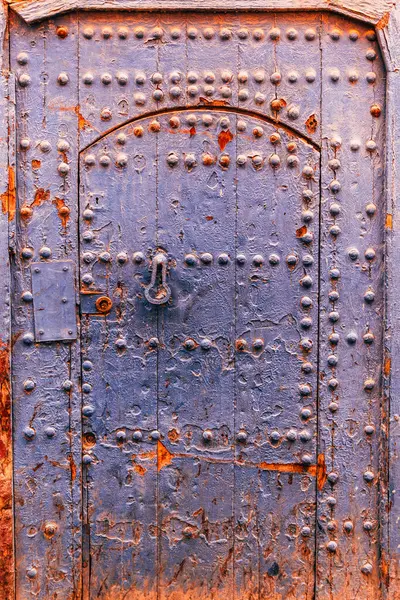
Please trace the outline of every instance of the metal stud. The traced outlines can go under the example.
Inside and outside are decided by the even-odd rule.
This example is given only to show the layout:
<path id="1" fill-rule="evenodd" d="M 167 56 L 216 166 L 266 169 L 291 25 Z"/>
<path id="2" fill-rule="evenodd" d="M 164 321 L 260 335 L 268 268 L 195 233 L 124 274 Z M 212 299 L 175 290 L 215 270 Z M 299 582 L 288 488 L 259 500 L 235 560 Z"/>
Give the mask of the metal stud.
<path id="1" fill-rule="evenodd" d="M 271 443 L 278 444 L 282 437 L 278 430 L 273 430 L 270 434 L 269 436 Z"/>
<path id="2" fill-rule="evenodd" d="M 362 573 L 365 575 L 370 575 L 373 571 L 373 567 L 371 563 L 364 563 L 362 567 L 361 568 Z"/>
<path id="3" fill-rule="evenodd" d="M 369 392 L 372 391 L 375 387 L 375 380 L 371 378 L 369 378 L 365 380 L 364 385 L 364 390 Z"/>
<path id="4" fill-rule="evenodd" d="M 47 426 L 44 430 L 46 437 L 50 439 L 54 437 L 56 433 L 56 429 L 55 428 L 51 426 Z"/>
<path id="5" fill-rule="evenodd" d="M 18 82 L 21 87 L 27 87 L 29 86 L 31 82 L 31 78 L 28 74 L 24 73 L 25 74 L 21 74 L 18 79 Z"/>
<path id="6" fill-rule="evenodd" d="M 189 153 L 185 155 L 184 162 L 185 166 L 190 170 L 196 167 L 197 163 L 195 155 L 193 153 Z"/>
<path id="7" fill-rule="evenodd" d="M 203 35 L 205 39 L 210 40 L 214 37 L 215 33 L 215 31 L 212 27 L 208 27 L 203 30 Z"/>
<path id="8" fill-rule="evenodd" d="M 19 65 L 23 66 L 29 63 L 29 56 L 26 52 L 22 52 L 17 55 L 17 61 Z"/>
<path id="9" fill-rule="evenodd" d="M 138 442 L 142 441 L 143 437 L 143 435 L 141 431 L 139 430 L 135 430 L 132 435 L 133 442 L 134 441 Z"/>
<path id="10" fill-rule="evenodd" d="M 208 442 L 212 441 L 213 437 L 213 434 L 211 430 L 207 429 L 203 431 L 203 435 L 202 435 L 204 442 Z"/>
<path id="11" fill-rule="evenodd" d="M 277 154 L 272 154 L 269 158 L 269 164 L 275 169 L 279 167 L 281 163 L 280 158 Z"/>
<path id="12" fill-rule="evenodd" d="M 294 105 L 290 105 L 288 108 L 287 112 L 289 119 L 294 120 L 298 119 L 300 114 L 300 110 L 298 106 Z"/>
<path id="13" fill-rule="evenodd" d="M 207 338 L 203 338 L 200 342 L 200 346 L 203 350 L 207 351 L 211 349 L 212 345 L 212 341 L 211 340 Z"/>
<path id="14" fill-rule="evenodd" d="M 116 433 L 116 437 L 117 443 L 121 443 L 125 442 L 126 438 L 126 432 L 122 430 L 118 430 Z"/>
<path id="15" fill-rule="evenodd" d="M 370 303 L 369 304 L 373 302 L 375 298 L 375 294 L 373 290 L 372 289 L 368 289 L 365 293 L 364 295 L 364 299 L 366 303 Z"/>
<path id="16" fill-rule="evenodd" d="M 71 391 L 73 387 L 73 382 L 70 380 L 65 380 L 62 384 L 62 389 L 65 391 Z"/>
<path id="17" fill-rule="evenodd" d="M 244 443 L 247 441 L 248 437 L 248 435 L 246 431 L 244 430 L 240 430 L 237 434 L 236 438 L 239 443 Z"/>
<path id="18" fill-rule="evenodd" d="M 69 81 L 69 77 L 67 73 L 66 72 L 62 72 L 58 75 L 57 79 L 58 83 L 62 86 L 63 86 L 67 85 Z"/>
<path id="19" fill-rule="evenodd" d="M 288 40 L 293 41 L 297 39 L 298 35 L 298 34 L 296 30 L 297 29 L 291 28 L 286 31 L 286 36 Z"/>
<path id="20" fill-rule="evenodd" d="M 24 428 L 23 433 L 26 439 L 29 440 L 33 440 L 36 434 L 35 430 L 31 427 L 29 426 Z"/>
<path id="21" fill-rule="evenodd" d="M 39 254 L 41 257 L 46 259 L 51 257 L 52 253 L 51 249 L 48 247 L 45 246 L 40 249 Z"/>
<path id="22" fill-rule="evenodd" d="M 25 333 L 22 338 L 23 343 L 28 346 L 33 344 L 34 342 L 34 335 L 31 333 Z"/>
<path id="23" fill-rule="evenodd" d="M 28 392 L 30 392 L 34 390 L 36 386 L 36 384 L 32 379 L 28 379 L 24 381 L 23 386 L 24 390 Z"/>
<path id="24" fill-rule="evenodd" d="M 329 366 L 333 367 L 337 366 L 338 362 L 338 359 L 336 355 L 332 354 L 327 357 L 327 362 Z"/>
<path id="25" fill-rule="evenodd" d="M 194 339 L 190 338 L 189 338 L 184 341 L 183 345 L 185 349 L 186 350 L 191 351 L 195 349 L 197 345 Z"/>
<path id="26" fill-rule="evenodd" d="M 308 28 L 305 32 L 305 39 L 308 41 L 313 41 L 316 37 L 316 33 L 315 29 L 311 28 Z"/>
<path id="27" fill-rule="evenodd" d="M 232 32 L 227 28 L 222 28 L 220 31 L 220 36 L 221 40 L 225 41 L 230 39 L 232 36 Z"/>
<path id="28" fill-rule="evenodd" d="M 225 253 L 221 253 L 218 257 L 218 263 L 221 265 L 225 265 L 229 263 L 229 255 Z"/>
<path id="29" fill-rule="evenodd" d="M 59 173 L 62 177 L 66 177 L 68 174 L 70 170 L 70 166 L 66 163 L 65 162 L 61 162 L 58 166 L 58 171 Z"/>
<path id="30" fill-rule="evenodd" d="M 308 69 L 306 72 L 305 76 L 306 80 L 308 83 L 312 83 L 315 81 L 316 77 L 316 71 L 313 69 Z"/>

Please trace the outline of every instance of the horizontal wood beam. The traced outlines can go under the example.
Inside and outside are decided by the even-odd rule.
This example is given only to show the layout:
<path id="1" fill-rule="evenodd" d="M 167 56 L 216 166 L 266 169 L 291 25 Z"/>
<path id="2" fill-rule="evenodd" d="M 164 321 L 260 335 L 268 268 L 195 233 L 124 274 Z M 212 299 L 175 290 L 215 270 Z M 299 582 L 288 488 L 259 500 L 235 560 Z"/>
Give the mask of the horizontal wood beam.
<path id="1" fill-rule="evenodd" d="M 250 11 L 295 11 L 317 11 L 326 10 L 342 14 L 377 25 L 381 22 L 387 22 L 390 12 L 395 4 L 393 0 L 334 0 L 230 0 L 226 3 L 226 0 L 7 0 L 11 8 L 23 18 L 26 22 L 31 23 L 71 11 L 78 10 L 115 10 L 138 11 L 172 10 L 231 11 L 245 10 Z"/>

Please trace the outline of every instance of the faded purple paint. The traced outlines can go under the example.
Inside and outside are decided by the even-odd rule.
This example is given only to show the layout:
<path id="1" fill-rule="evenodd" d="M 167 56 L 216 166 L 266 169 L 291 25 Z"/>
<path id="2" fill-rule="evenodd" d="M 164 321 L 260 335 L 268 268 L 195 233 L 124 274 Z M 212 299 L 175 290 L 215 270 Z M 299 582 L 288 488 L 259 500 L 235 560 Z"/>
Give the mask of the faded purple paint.
<path id="1" fill-rule="evenodd" d="M 383 226 L 384 70 L 373 31 L 342 18 L 312 14 L 202 15 L 86 13 L 29 26 L 12 16 L 11 58 L 17 81 L 17 219 L 13 293 L 15 454 L 17 598 L 81 598 L 80 553 L 83 557 L 83 597 L 108 599 L 293 598 L 321 599 L 380 598 L 379 459 L 382 446 L 381 382 L 383 311 Z M 79 272 L 81 336 L 78 341 L 35 343 L 30 273 L 32 262 L 58 266 L 54 261 L 72 261 Z M 155 255 L 166 256 L 171 300 L 158 306 L 145 300 Z M 83 489 L 83 525 L 79 504 Z"/>

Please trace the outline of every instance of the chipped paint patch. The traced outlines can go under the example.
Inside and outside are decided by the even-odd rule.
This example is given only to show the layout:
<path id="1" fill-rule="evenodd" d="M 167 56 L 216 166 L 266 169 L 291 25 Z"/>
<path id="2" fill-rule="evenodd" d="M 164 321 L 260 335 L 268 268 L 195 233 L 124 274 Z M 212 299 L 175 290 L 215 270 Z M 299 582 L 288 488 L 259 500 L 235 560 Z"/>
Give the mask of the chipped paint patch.
<path id="1" fill-rule="evenodd" d="M 52 202 L 56 207 L 62 226 L 65 229 L 67 226 L 70 214 L 70 209 L 66 206 L 65 201 L 66 200 L 56 197 L 52 200 Z"/>
<path id="2" fill-rule="evenodd" d="M 163 442 L 158 441 L 157 446 L 157 467 L 158 471 L 167 466 L 170 465 L 174 457 L 174 455 L 161 443 Z"/>
<path id="3" fill-rule="evenodd" d="M 314 134 L 318 126 L 318 122 L 315 114 L 311 114 L 308 118 L 306 122 L 305 121 L 306 128 L 309 134 Z"/>
<path id="4" fill-rule="evenodd" d="M 234 136 L 233 135 L 229 130 L 224 130 L 219 133 L 218 138 L 218 143 L 221 151 L 223 151 L 227 145 L 228 143 L 232 141 Z"/>
<path id="5" fill-rule="evenodd" d="M 50 198 L 50 190 L 45 190 L 42 188 L 40 188 L 36 190 L 35 194 L 34 199 L 30 205 L 30 208 L 38 207 L 49 200 Z"/>
<path id="6" fill-rule="evenodd" d="M 9 348 L 6 344 L 0 341 L 0 455 L 1 459 L 0 480 L 0 569 L 1 573 L 0 590 L 0 594 L 2 598 L 11 598 L 13 586 L 14 573 L 13 560 L 13 543 L 12 504 L 12 467 L 11 422 L 11 406 L 9 372 L 10 366 Z"/>
<path id="7" fill-rule="evenodd" d="M 3 214 L 8 214 L 9 221 L 13 220 L 15 216 L 16 206 L 16 184 L 15 171 L 10 165 L 8 168 L 8 183 L 7 190 L 1 196 L 1 200 L 2 210 Z"/>

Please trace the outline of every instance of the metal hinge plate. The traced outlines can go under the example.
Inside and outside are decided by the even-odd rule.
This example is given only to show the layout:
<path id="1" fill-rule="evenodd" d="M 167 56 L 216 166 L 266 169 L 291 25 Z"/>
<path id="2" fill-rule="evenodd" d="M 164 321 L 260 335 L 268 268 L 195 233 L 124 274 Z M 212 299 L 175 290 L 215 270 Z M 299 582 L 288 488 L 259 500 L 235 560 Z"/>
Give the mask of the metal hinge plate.
<path id="1" fill-rule="evenodd" d="M 49 261 L 33 263 L 31 267 L 35 334 L 36 342 L 63 341 L 72 341 L 77 339 L 74 263 L 70 261 Z"/>

